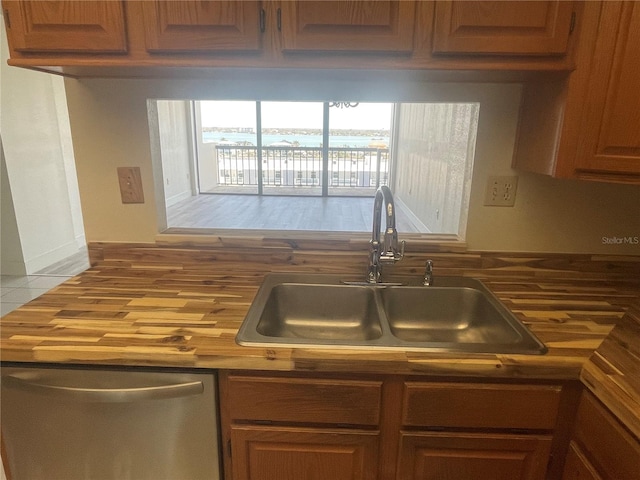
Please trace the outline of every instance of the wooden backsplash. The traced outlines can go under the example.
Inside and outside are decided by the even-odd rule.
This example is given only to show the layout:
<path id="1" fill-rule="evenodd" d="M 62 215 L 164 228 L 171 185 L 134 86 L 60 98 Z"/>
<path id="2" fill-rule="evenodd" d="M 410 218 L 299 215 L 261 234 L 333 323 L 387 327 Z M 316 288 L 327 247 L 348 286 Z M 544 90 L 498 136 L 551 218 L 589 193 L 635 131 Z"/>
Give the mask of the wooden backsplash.
<path id="1" fill-rule="evenodd" d="M 368 265 L 368 242 L 363 240 L 320 240 L 310 239 L 292 240 L 269 238 L 228 238 L 214 237 L 198 238 L 178 235 L 174 237 L 167 236 L 154 244 L 134 243 L 107 243 L 95 242 L 88 244 L 91 265 L 105 264 L 127 268 L 170 268 L 179 270 L 214 271 L 219 274 L 222 268 L 235 273 L 245 271 L 250 272 L 291 271 L 364 275 Z M 617 279 L 638 286 L 640 296 L 640 256 L 611 256 L 580 254 L 536 254 L 504 252 L 471 252 L 458 245 L 442 243 L 436 244 L 416 243 L 408 245 L 404 260 L 384 270 L 388 274 L 419 276 L 423 274 L 425 261 L 430 258 L 434 261 L 434 275 L 461 275 L 478 277 L 533 278 L 583 279 L 596 280 Z"/>

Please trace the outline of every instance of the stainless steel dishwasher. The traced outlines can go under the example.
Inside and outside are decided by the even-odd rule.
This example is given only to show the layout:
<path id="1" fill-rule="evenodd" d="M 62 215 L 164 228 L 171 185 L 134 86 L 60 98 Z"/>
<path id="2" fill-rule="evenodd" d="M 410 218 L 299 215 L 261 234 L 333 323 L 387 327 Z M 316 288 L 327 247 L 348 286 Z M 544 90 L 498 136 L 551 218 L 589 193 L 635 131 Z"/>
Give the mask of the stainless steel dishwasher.
<path id="1" fill-rule="evenodd" d="M 216 480 L 220 478 L 216 405 L 215 376 L 210 373 L 204 374 L 61 369 L 3 368 L 1 382 L 1 424 L 3 440 L 6 447 L 7 469 L 15 480 L 77 480 L 98 479 L 131 480 L 159 479 L 174 480 Z"/>

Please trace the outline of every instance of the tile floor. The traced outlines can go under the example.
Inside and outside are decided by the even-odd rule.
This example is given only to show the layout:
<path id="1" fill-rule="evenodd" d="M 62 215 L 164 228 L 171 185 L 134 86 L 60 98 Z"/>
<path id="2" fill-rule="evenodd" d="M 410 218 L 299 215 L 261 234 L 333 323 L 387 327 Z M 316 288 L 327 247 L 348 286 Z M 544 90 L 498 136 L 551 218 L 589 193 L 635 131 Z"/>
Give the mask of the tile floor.
<path id="1" fill-rule="evenodd" d="M 58 285 L 71 277 L 66 275 L 28 275 L 24 276 L 0 275 L 0 317 L 32 300 Z"/>
<path id="2" fill-rule="evenodd" d="M 9 275 L 0 275 L 0 317 L 32 300 L 77 274 L 89 268 L 86 248 L 77 253 L 40 271 L 35 274 L 19 276 Z"/>

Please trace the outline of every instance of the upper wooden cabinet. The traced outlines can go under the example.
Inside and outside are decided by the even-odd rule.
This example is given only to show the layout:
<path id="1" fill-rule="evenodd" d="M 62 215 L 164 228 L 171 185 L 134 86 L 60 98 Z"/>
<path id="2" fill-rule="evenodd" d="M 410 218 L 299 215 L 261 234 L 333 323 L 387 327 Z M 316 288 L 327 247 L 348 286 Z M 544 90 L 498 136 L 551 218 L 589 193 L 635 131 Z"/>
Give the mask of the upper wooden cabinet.
<path id="1" fill-rule="evenodd" d="M 9 64 L 75 76 L 170 75 L 185 76 L 187 67 L 201 75 L 204 68 L 233 67 L 401 69 L 408 70 L 498 70 L 525 71 L 538 70 L 569 71 L 573 66 L 571 55 L 561 55 L 567 48 L 567 38 L 573 2 L 436 2 L 429 0 L 152 0 L 103 1 L 75 0 L 2 0 L 7 19 L 10 53 Z M 463 37 L 469 31 L 480 32 L 480 39 Z M 453 18 L 458 26 L 450 31 Z M 114 52 L 125 53 L 121 55 L 106 55 Z M 446 55 L 447 50 L 458 55 Z"/>
<path id="2" fill-rule="evenodd" d="M 441 54 L 466 54 L 549 55 L 562 54 L 566 53 L 572 22 L 573 3 L 569 1 L 552 0 L 548 1 L 436 1 L 434 27 L 433 52 Z"/>
<path id="3" fill-rule="evenodd" d="M 640 84 L 640 3 L 633 1 L 627 2 L 604 2 L 600 24 L 600 32 L 594 53 L 594 59 L 590 82 L 586 97 L 589 101 L 585 110 L 575 167 L 579 175 L 585 176 L 592 172 L 640 175 L 640 95 L 638 91 Z"/>
<path id="4" fill-rule="evenodd" d="M 38 52 L 60 53 L 65 52 L 94 53 L 126 53 L 127 47 L 123 2 L 114 0 L 92 1 L 45 0 L 41 1 L 29 0 L 31 1 L 3 1 L 3 7 L 6 27 L 11 46 L 14 51 L 27 53 Z"/>
<path id="5" fill-rule="evenodd" d="M 371 51 L 404 53 L 412 51 L 416 18 L 416 1 L 360 0 L 346 1 L 304 1 L 300 2 L 286 1 L 281 3 L 278 23 L 281 27 L 283 51 L 293 51 L 326 50 L 331 51 Z"/>
<path id="6" fill-rule="evenodd" d="M 165 1 L 155 0 L 142 3 L 146 49 L 150 52 L 198 52 L 252 50 L 259 50 L 261 46 L 260 12 L 260 1 L 237 1 L 229 0 L 204 2 L 193 0 Z"/>
<path id="7" fill-rule="evenodd" d="M 539 77 L 525 84 L 514 164 L 515 168 L 562 178 L 579 178 L 602 181 L 640 183 L 640 97 L 637 92 L 640 81 L 640 3 L 633 1 L 607 1 L 603 2 L 583 2 L 584 10 L 579 18 L 581 28 L 576 57 L 576 70 L 565 78 Z"/>

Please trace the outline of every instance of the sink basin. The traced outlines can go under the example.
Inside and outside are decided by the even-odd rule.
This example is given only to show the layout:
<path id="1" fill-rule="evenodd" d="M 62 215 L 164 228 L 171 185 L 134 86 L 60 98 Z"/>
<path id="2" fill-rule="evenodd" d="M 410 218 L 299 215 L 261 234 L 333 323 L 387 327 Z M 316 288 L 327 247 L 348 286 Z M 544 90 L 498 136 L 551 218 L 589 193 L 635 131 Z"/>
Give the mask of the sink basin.
<path id="1" fill-rule="evenodd" d="M 322 285 L 320 289 L 316 284 L 276 284 L 267 298 L 256 327 L 258 333 L 267 337 L 296 340 L 300 339 L 330 341 L 367 341 L 382 337 L 382 330 L 373 289 L 340 285 Z"/>
<path id="2" fill-rule="evenodd" d="M 432 286 L 418 286 L 415 279 L 398 278 L 396 283 L 373 285 L 355 282 L 345 282 L 339 276 L 292 274 L 269 274 L 262 284 L 235 339 L 241 345 L 264 346 L 355 348 L 450 352 L 545 354 L 547 348 L 479 281 L 463 277 L 437 277 Z"/>
<path id="3" fill-rule="evenodd" d="M 380 291 L 384 308 L 392 334 L 403 341 L 410 342 L 482 343 L 490 342 L 503 344 L 520 342 L 522 336 L 507 322 L 496 320 L 496 309 L 485 294 L 478 290 L 466 287 L 457 288 L 391 287 Z"/>

